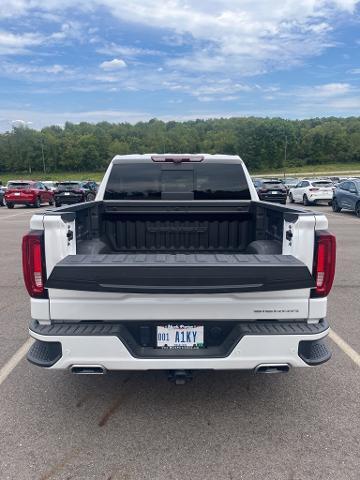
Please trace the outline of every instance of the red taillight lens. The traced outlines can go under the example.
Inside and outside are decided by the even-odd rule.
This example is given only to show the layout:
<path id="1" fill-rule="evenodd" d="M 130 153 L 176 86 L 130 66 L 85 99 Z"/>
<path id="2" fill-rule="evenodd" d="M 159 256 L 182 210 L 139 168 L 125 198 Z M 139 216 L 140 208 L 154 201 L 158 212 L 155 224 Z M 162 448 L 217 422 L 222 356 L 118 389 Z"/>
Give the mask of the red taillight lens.
<path id="1" fill-rule="evenodd" d="M 335 274 L 336 256 L 336 241 L 335 237 L 326 231 L 321 231 L 316 233 L 315 239 L 316 243 L 315 257 L 313 273 L 315 277 L 316 285 L 315 289 L 311 292 L 313 297 L 326 297 L 329 293 L 332 287 Z"/>
<path id="2" fill-rule="evenodd" d="M 309 188 L 309 191 L 317 191 L 320 189 L 318 188 Z"/>
<path id="3" fill-rule="evenodd" d="M 45 268 L 43 256 L 43 231 L 32 231 L 23 237 L 22 246 L 22 252 L 23 274 L 25 285 L 30 296 L 33 297 L 47 297 L 47 292 L 44 287 L 46 277 L 45 272 Z"/>

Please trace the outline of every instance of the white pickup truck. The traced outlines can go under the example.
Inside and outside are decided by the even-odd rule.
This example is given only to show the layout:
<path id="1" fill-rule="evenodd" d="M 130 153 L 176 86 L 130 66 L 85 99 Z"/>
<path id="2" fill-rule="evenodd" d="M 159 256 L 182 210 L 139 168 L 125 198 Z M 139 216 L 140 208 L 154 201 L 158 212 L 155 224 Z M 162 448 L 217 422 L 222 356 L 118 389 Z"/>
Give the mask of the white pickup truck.
<path id="1" fill-rule="evenodd" d="M 210 155 L 148 155 L 115 156 L 103 179 L 95 201 L 48 210 L 32 216 L 29 233 L 23 239 L 23 267 L 25 283 L 31 298 L 30 334 L 35 340 L 28 354 L 28 360 L 36 365 L 53 369 L 67 369 L 74 373 L 102 373 L 113 370 L 167 370 L 179 384 L 191 371 L 201 369 L 245 369 L 260 373 L 287 372 L 290 368 L 318 365 L 328 360 L 331 355 L 325 341 L 329 328 L 326 318 L 327 298 L 332 285 L 335 269 L 335 238 L 327 230 L 328 222 L 323 214 L 260 201 L 244 163 L 238 156 Z"/>

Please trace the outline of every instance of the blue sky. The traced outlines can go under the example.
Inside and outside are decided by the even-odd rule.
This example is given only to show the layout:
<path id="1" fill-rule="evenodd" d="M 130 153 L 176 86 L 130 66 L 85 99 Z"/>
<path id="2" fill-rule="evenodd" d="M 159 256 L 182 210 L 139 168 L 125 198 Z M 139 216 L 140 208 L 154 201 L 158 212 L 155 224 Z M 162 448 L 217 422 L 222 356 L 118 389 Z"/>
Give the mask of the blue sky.
<path id="1" fill-rule="evenodd" d="M 7 0 L 0 3 L 0 131 L 8 130 L 18 120 L 39 129 L 45 125 L 84 121 L 134 122 L 155 117 L 165 120 L 239 116 L 279 116 L 289 118 L 304 118 L 335 115 L 343 116 L 360 115 L 360 0 L 142 0 Z"/>

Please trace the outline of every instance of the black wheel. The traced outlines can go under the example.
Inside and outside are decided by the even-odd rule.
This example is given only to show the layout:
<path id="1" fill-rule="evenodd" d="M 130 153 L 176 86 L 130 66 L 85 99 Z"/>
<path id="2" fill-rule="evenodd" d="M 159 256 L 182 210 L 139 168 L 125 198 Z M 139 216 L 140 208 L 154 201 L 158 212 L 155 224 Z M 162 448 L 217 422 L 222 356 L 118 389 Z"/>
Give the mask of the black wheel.
<path id="1" fill-rule="evenodd" d="M 309 200 L 306 194 L 305 196 L 304 194 L 303 198 L 303 202 L 304 206 L 309 206 L 310 204 Z"/>
<path id="2" fill-rule="evenodd" d="M 14 204 L 10 203 L 7 203 L 7 208 L 12 209 L 14 208 Z"/>
<path id="3" fill-rule="evenodd" d="M 289 199 L 290 203 L 294 203 L 294 199 L 292 193 L 289 194 Z"/>
<path id="4" fill-rule="evenodd" d="M 35 208 L 40 208 L 41 205 L 40 198 L 37 197 L 35 202 L 34 205 Z"/>
<path id="5" fill-rule="evenodd" d="M 54 204 L 54 200 L 50 200 L 49 203 L 50 206 L 53 206 Z"/>
<path id="6" fill-rule="evenodd" d="M 358 202 L 355 207 L 355 212 L 356 216 L 360 218 L 360 202 Z"/>
<path id="7" fill-rule="evenodd" d="M 95 195 L 93 193 L 89 193 L 86 198 L 86 202 L 87 201 L 89 202 L 94 200 L 95 199 Z"/>
<path id="8" fill-rule="evenodd" d="M 332 202 L 332 210 L 337 213 L 341 211 L 341 207 L 338 204 L 337 200 L 335 199 L 333 199 Z"/>
<path id="9" fill-rule="evenodd" d="M 60 207 L 61 205 L 61 203 L 57 202 L 55 202 L 55 207 Z"/>

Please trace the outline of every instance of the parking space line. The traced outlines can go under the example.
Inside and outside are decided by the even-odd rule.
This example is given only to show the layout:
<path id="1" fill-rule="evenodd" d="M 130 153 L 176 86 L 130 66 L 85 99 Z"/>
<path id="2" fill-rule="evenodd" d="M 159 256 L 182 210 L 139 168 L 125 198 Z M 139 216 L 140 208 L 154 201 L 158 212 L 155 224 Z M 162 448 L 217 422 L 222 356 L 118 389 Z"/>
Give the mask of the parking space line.
<path id="1" fill-rule="evenodd" d="M 28 338 L 28 340 L 23 344 L 0 370 L 0 386 L 15 368 L 24 357 L 27 354 L 28 350 L 34 341 L 32 338 Z"/>
<path id="2" fill-rule="evenodd" d="M 35 212 L 24 211 L 19 213 L 5 216 L 0 216 L 0 222 L 3 219 L 9 219 L 20 216 L 25 215 L 27 215 L 29 218 L 29 213 L 32 214 L 30 217 L 31 218 L 32 215 L 35 214 Z M 37 210 L 36 213 L 42 213 L 44 211 L 42 210 Z M 24 219 L 26 219 L 25 217 Z"/>
<path id="3" fill-rule="evenodd" d="M 5 219 L 9 219 L 20 216 L 24 215 L 29 214 L 28 210 L 27 212 L 23 212 L 15 214 L 4 216 L 0 216 L 0 220 Z"/>
<path id="4" fill-rule="evenodd" d="M 329 336 L 338 347 L 353 361 L 356 365 L 360 367 L 360 354 L 358 353 L 346 342 L 333 330 L 330 330 Z"/>

